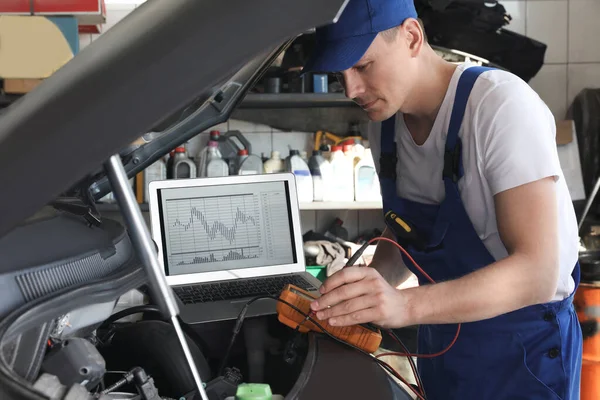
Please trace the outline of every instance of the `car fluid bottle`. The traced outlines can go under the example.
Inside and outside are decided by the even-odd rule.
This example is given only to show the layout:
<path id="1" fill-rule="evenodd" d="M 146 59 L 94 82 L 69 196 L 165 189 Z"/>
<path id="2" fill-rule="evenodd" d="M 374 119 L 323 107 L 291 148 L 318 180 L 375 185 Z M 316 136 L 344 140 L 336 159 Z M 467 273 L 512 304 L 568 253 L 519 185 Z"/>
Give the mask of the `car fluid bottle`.
<path id="1" fill-rule="evenodd" d="M 216 150 L 220 155 L 220 151 L 218 149 L 218 145 L 219 131 L 211 131 L 211 135 L 206 147 L 199 152 L 197 159 L 197 177 L 206 177 L 206 168 L 208 164 L 209 149 L 211 146 L 216 149 Z M 222 158 L 222 154 L 220 157 Z"/>
<path id="2" fill-rule="evenodd" d="M 167 170 L 166 163 L 161 159 L 160 159 L 149 166 L 143 171 L 144 193 L 144 202 L 148 203 L 149 199 L 149 191 L 148 187 L 151 181 L 165 180 L 167 176 Z"/>
<path id="3" fill-rule="evenodd" d="M 271 151 L 271 158 L 267 160 L 264 164 L 264 173 L 280 173 L 285 171 L 285 164 L 283 159 L 281 159 L 279 151 Z"/>
<path id="4" fill-rule="evenodd" d="M 344 154 L 342 146 L 332 146 L 331 161 L 331 181 L 329 186 L 328 197 L 328 201 L 340 201 L 349 202 L 354 201 L 354 172 L 352 159 L 348 157 Z"/>
<path id="5" fill-rule="evenodd" d="M 243 149 L 238 152 L 238 175 L 245 175 L 260 174 L 263 170 L 263 166 L 261 158 L 256 155 L 248 154 L 248 150 Z"/>
<path id="6" fill-rule="evenodd" d="M 355 201 L 380 201 L 381 199 L 380 185 L 377 173 L 375 168 L 374 161 L 372 156 L 371 149 L 365 149 L 363 157 L 360 160 L 355 167 L 354 177 L 355 181 Z"/>
<path id="7" fill-rule="evenodd" d="M 175 153 L 173 169 L 174 173 L 174 179 L 180 179 L 193 178 L 197 177 L 197 172 L 195 163 L 188 157 L 186 149 L 183 145 L 175 149 Z"/>
<path id="8" fill-rule="evenodd" d="M 308 164 L 310 172 L 312 177 L 313 185 L 313 201 L 322 201 L 326 198 L 325 193 L 328 181 L 328 161 L 324 158 L 319 150 L 314 150 Z"/>
<path id="9" fill-rule="evenodd" d="M 302 159 L 308 164 L 309 160 L 307 151 L 300 151 L 300 154 L 299 154 Z"/>
<path id="10" fill-rule="evenodd" d="M 169 154 L 166 164 L 167 175 L 167 179 L 173 179 L 174 175 L 173 173 L 174 171 L 173 167 L 174 165 L 175 150 L 172 150 Z"/>
<path id="11" fill-rule="evenodd" d="M 237 160 L 239 150 L 246 149 L 250 155 L 251 151 L 251 144 L 243 135 L 240 131 L 228 131 L 217 138 L 219 145 L 219 150 L 223 159 L 230 165 L 230 175 L 236 175 L 239 167 Z"/>
<path id="12" fill-rule="evenodd" d="M 307 164 L 300 156 L 298 150 L 290 150 L 290 155 L 286 160 L 286 170 L 293 173 L 295 176 L 299 202 L 303 203 L 312 202 L 314 197 L 313 192 L 313 185 L 311 173 Z"/>
<path id="13" fill-rule="evenodd" d="M 361 160 L 364 157 L 366 149 L 362 143 L 361 139 L 355 137 L 353 146 L 354 160 L 354 166 L 356 166 Z"/>
<path id="14" fill-rule="evenodd" d="M 220 152 L 218 148 L 218 143 L 215 141 L 209 141 L 208 152 L 207 156 L 206 177 L 220 177 L 229 175 L 229 166 L 227 162 L 223 159 Z"/>

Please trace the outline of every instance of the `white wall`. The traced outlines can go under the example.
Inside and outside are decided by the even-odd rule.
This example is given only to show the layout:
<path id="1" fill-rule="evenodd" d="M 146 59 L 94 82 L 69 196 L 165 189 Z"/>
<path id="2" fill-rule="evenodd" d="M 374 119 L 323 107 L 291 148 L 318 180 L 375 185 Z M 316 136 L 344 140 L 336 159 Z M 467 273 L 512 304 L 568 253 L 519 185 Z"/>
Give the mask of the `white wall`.
<path id="1" fill-rule="evenodd" d="M 600 36 L 600 25 L 598 21 L 600 14 L 600 1 L 596 0 L 506 0 L 501 2 L 514 19 L 507 28 L 547 44 L 548 48 L 543 68 L 530 83 L 553 112 L 556 118 L 563 119 L 567 109 L 577 94 L 584 88 L 600 88 L 600 46 L 597 41 Z"/>
<path id="2" fill-rule="evenodd" d="M 586 87 L 600 87 L 600 46 L 597 42 L 600 35 L 600 24 L 596 23 L 600 15 L 600 0 L 506 0 L 501 2 L 514 19 L 507 28 L 548 44 L 544 66 L 538 74 L 530 83 L 532 87 L 548 105 L 557 119 L 563 119 L 569 105 L 580 90 Z M 244 133 L 253 144 L 253 153 L 269 155 L 272 150 L 279 151 L 286 156 L 289 148 L 311 151 L 312 134 L 303 132 L 283 132 L 264 125 L 255 124 L 242 121 L 231 120 L 215 128 L 223 131 L 237 129 Z M 321 232 L 337 216 L 343 219 L 351 238 L 375 227 L 382 227 L 380 211 L 353 211 L 342 210 L 338 211 L 302 211 L 303 232 L 313 228 Z M 104 33 L 138 6 L 139 1 L 112 0 L 107 6 L 107 22 L 103 28 Z M 193 155 L 207 141 L 207 133 L 201 135 L 189 144 Z M 82 50 L 100 35 L 87 34 L 79 36 Z"/>

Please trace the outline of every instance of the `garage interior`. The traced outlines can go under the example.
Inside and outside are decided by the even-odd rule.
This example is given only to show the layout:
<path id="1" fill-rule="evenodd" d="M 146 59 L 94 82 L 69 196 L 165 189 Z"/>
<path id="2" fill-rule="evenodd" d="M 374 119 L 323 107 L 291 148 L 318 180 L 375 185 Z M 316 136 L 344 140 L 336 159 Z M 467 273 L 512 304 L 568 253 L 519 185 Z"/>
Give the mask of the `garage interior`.
<path id="1" fill-rule="evenodd" d="M 343 83 L 333 73 L 302 73 L 302 67 L 315 47 L 314 21 L 329 22 L 345 1 L 307 1 L 286 12 L 284 6 L 265 0 L 253 10 L 249 2 L 234 1 L 228 13 L 222 1 L 162 0 L 0 0 L 0 148 L 2 193 L 0 227 L 0 304 L 0 399 L 66 400 L 257 399 L 426 399 L 417 367 L 418 325 L 386 330 L 373 325 L 357 324 L 352 332 L 327 325 L 333 334 L 316 323 L 309 304 L 318 293 L 316 286 L 349 265 L 369 265 L 387 225 L 375 158 L 369 144 L 369 118 L 359 105 L 345 96 Z M 573 300 L 583 335 L 580 399 L 600 399 L 600 303 L 600 210 L 597 197 L 600 181 L 600 49 L 594 42 L 600 33 L 600 2 L 593 0 L 414 0 L 428 42 L 440 57 L 455 64 L 471 63 L 514 73 L 536 92 L 555 118 L 556 150 L 577 218 L 581 280 Z M 247 301 L 262 293 L 252 286 L 271 269 L 245 273 L 243 267 L 258 267 L 266 252 L 280 258 L 286 273 L 305 273 L 301 281 L 281 279 L 253 305 Z M 220 44 L 251 26 L 256 43 L 239 53 L 239 44 L 227 49 Z M 23 159 L 49 153 L 57 163 L 43 165 Z M 223 281 L 239 281 L 227 299 L 217 289 Z M 244 21 L 243 12 L 265 18 L 265 34 L 258 33 L 261 23 Z M 208 70 L 186 84 L 182 80 L 193 68 Z M 232 300 L 233 308 L 207 308 L 217 300 Z M 420 286 L 414 273 L 397 290 Z M 214 39 L 194 27 L 193 19 L 210 27 Z M 211 50 L 195 55 L 192 40 L 198 40 L 198 51 Z M 214 247 L 199 248 L 200 237 Z M 206 285 L 192 290 L 193 278 Z M 12 213 L 12 205 L 21 203 L 24 207 Z M 224 271 L 201 266 L 213 263 Z M 215 11 L 214 21 L 202 13 Z"/>

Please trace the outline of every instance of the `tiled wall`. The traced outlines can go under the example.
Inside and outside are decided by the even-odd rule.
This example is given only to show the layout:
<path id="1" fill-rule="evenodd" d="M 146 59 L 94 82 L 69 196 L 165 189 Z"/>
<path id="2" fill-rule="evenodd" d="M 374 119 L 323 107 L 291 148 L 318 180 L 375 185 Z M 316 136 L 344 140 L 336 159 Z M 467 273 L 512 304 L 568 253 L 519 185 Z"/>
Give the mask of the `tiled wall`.
<path id="1" fill-rule="evenodd" d="M 284 158 L 289 153 L 289 149 L 305 150 L 310 152 L 313 141 L 312 133 L 300 132 L 285 132 L 263 125 L 237 120 L 230 120 L 213 128 L 221 131 L 234 130 L 240 130 L 252 144 L 252 153 L 259 155 L 264 154 L 268 157 L 272 150 L 279 151 Z M 381 229 L 383 224 L 380 210 L 339 210 L 317 211 L 302 210 L 301 215 L 303 232 L 310 230 L 324 232 L 337 216 L 342 219 L 351 239 L 367 231 L 377 228 Z M 123 18 L 136 7 L 135 2 L 128 3 L 124 1 L 120 4 L 107 4 L 107 22 L 103 27 L 103 33 Z M 208 132 L 199 135 L 190 141 L 187 146 L 190 156 L 195 156 L 208 140 Z M 100 35 L 85 34 L 80 36 L 80 43 L 82 50 Z"/>
<path id="2" fill-rule="evenodd" d="M 240 130 L 251 143 L 252 147 L 252 153 L 259 155 L 263 154 L 268 156 L 273 151 L 279 151 L 283 157 L 287 156 L 289 149 L 305 150 L 310 154 L 314 141 L 312 133 L 302 132 L 286 132 L 274 129 L 269 126 L 231 119 L 227 122 L 211 128 L 224 132 L 228 130 Z M 380 210 L 339 210 L 317 211 L 302 210 L 301 215 L 303 232 L 313 230 L 323 233 L 332 221 L 337 217 L 342 219 L 351 239 L 375 228 L 381 229 L 383 225 Z M 190 155 L 194 155 L 206 145 L 209 133 L 205 131 L 190 141 L 187 145 Z"/>
<path id="3" fill-rule="evenodd" d="M 597 42 L 600 35 L 600 25 L 598 21 L 600 14 L 600 0 L 505 0 L 501 2 L 514 19 L 507 28 L 514 31 L 545 43 L 548 47 L 544 66 L 530 83 L 549 106 L 556 118 L 563 119 L 568 108 L 577 94 L 584 88 L 600 88 L 600 47 Z"/>
<path id="4" fill-rule="evenodd" d="M 509 29 L 546 43 L 548 47 L 544 67 L 530 83 L 548 105 L 557 119 L 563 119 L 569 105 L 581 89 L 588 87 L 600 87 L 600 47 L 597 43 L 600 32 L 600 26 L 597 22 L 600 12 L 600 0 L 505 0 L 501 2 L 513 18 Z M 283 132 L 264 125 L 255 124 L 242 121 L 232 120 L 215 128 L 222 130 L 241 130 L 253 144 L 253 153 L 269 155 L 272 150 L 278 150 L 285 156 L 290 148 L 310 150 L 312 139 L 311 133 L 295 132 Z M 381 228 L 380 211 L 375 210 L 363 211 L 302 211 L 303 230 L 315 229 L 322 232 L 337 215 L 343 219 L 351 237 L 375 227 Z M 104 31 L 109 29 L 136 7 L 135 3 L 122 0 L 122 4 L 107 4 L 107 22 L 104 26 Z M 207 134 L 203 134 L 188 144 L 193 156 L 207 140 Z M 85 48 L 99 35 L 81 35 L 81 48 Z"/>

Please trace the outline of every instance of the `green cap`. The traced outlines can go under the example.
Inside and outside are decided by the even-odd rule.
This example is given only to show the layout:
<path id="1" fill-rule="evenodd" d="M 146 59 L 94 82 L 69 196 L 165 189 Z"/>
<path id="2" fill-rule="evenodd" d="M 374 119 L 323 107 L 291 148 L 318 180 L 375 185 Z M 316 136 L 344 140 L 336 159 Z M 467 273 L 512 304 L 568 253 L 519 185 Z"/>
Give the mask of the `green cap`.
<path id="1" fill-rule="evenodd" d="M 272 400 L 272 392 L 269 384 L 244 384 L 246 383 L 238 385 L 235 400 Z"/>

